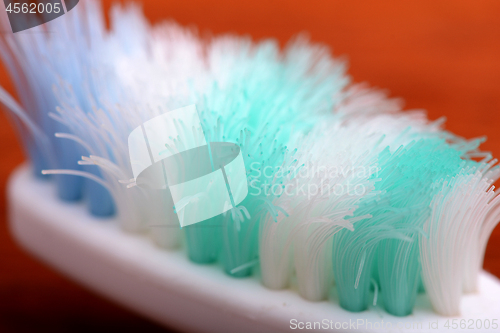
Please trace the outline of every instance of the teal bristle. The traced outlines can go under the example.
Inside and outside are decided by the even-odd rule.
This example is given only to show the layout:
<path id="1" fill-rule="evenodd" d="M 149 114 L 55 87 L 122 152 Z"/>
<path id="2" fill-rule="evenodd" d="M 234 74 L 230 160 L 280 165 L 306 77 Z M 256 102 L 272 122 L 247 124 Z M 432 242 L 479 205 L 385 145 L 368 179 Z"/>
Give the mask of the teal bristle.
<path id="1" fill-rule="evenodd" d="M 418 236 L 430 211 L 429 205 L 431 198 L 430 187 L 435 173 L 443 172 L 440 168 L 447 171 L 458 170 L 461 162 L 459 153 L 449 147 L 450 154 L 446 155 L 446 150 L 438 149 L 444 142 L 437 140 L 421 140 L 401 147 L 391 154 L 389 147 L 380 154 L 378 162 L 380 169 L 375 177 L 379 179 L 375 185 L 375 191 L 380 192 L 378 196 L 369 198 L 361 203 L 356 215 L 369 213 L 374 217 L 355 223 L 354 232 L 350 233 L 344 230 L 334 237 L 333 261 L 335 278 L 341 306 L 351 311 L 365 311 L 370 303 L 369 292 L 374 262 L 377 261 L 378 274 L 375 279 L 380 285 L 381 295 L 387 311 L 395 315 L 408 315 L 412 310 L 417 291 L 420 266 L 418 260 Z M 426 159 L 430 155 L 437 160 Z"/>
<path id="2" fill-rule="evenodd" d="M 381 293 L 386 310 L 393 315 L 402 316 L 409 315 L 412 311 L 417 295 L 420 275 L 420 269 L 418 240 L 423 229 L 423 225 L 430 215 L 430 203 L 433 197 L 432 184 L 446 176 L 456 174 L 462 163 L 459 152 L 449 147 L 440 140 L 423 140 L 418 142 L 405 152 L 398 161 L 395 172 L 400 172 L 400 175 L 393 175 L 389 177 L 397 177 L 399 181 L 386 191 L 388 191 L 391 209 L 412 209 L 395 227 L 409 240 L 393 239 L 387 239 L 380 242 L 378 250 L 378 264 Z"/>
<path id="3" fill-rule="evenodd" d="M 200 264 L 208 264 L 215 263 L 220 256 L 222 240 L 221 230 L 222 226 L 220 217 L 214 217 L 202 222 L 184 227 L 186 238 L 186 245 L 189 259 L 194 262 Z"/>

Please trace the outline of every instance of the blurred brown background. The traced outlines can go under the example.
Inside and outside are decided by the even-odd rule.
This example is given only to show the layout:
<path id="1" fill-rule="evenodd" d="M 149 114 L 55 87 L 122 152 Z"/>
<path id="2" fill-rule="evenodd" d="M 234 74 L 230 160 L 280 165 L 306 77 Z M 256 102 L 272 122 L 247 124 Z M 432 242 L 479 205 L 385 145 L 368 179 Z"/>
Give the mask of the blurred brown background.
<path id="1" fill-rule="evenodd" d="M 350 73 L 356 82 L 366 81 L 375 86 L 387 88 L 391 95 L 404 97 L 407 109 L 420 108 L 426 109 L 431 119 L 448 116 L 447 129 L 468 138 L 487 135 L 490 140 L 482 147 L 500 157 L 500 1 L 462 1 L 454 0 L 442 1 L 422 0 L 415 2 L 392 0 L 307 1 L 247 0 L 242 1 L 144 0 L 143 5 L 147 17 L 154 23 L 169 17 L 184 25 L 196 25 L 201 32 L 250 34 L 255 40 L 275 36 L 282 44 L 299 31 L 309 31 L 312 40 L 330 45 L 335 55 L 347 56 L 350 63 Z M 35 260 L 18 248 L 9 235 L 6 218 L 5 184 L 12 170 L 25 159 L 13 131 L 4 115 L 0 114 L 0 332 L 62 332 L 105 331 L 163 331 L 160 327 L 121 308 L 87 291 Z M 486 256 L 485 269 L 500 277 L 500 226 L 490 240 Z M 0 67 L 0 84 L 12 92 L 12 86 L 4 68 Z M 107 10 L 112 1 L 104 0 L 103 4 Z"/>

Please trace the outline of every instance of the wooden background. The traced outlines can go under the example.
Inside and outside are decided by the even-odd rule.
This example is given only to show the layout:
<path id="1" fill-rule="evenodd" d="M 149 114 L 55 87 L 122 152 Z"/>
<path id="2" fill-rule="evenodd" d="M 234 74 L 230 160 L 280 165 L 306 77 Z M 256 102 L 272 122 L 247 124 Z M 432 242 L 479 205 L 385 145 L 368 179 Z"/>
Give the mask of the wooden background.
<path id="1" fill-rule="evenodd" d="M 408 109 L 425 108 L 432 120 L 444 115 L 448 118 L 447 129 L 468 138 L 487 135 L 490 140 L 482 147 L 500 157 L 499 111 L 500 105 L 500 1 L 421 0 L 416 2 L 392 0 L 307 1 L 245 0 L 235 1 L 145 0 L 143 6 L 147 16 L 153 23 L 169 17 L 184 25 L 197 25 L 202 32 L 250 34 L 254 39 L 276 37 L 283 43 L 298 32 L 309 31 L 312 40 L 330 45 L 335 55 L 347 56 L 350 62 L 350 73 L 355 81 L 366 81 L 375 86 L 387 88 L 391 95 L 404 97 Z M 6 219 L 5 185 L 10 172 L 25 159 L 14 134 L 4 115 L 0 114 L 0 332 L 44 331 L 57 332 L 140 330 L 155 332 L 164 329 L 87 291 L 35 260 L 18 248 L 9 235 Z M 500 277 L 500 227 L 495 230 L 487 249 L 485 269 Z M 4 69 L 0 67 L 0 84 L 12 92 L 12 87 Z M 108 9 L 111 1 L 105 0 L 102 4 Z"/>

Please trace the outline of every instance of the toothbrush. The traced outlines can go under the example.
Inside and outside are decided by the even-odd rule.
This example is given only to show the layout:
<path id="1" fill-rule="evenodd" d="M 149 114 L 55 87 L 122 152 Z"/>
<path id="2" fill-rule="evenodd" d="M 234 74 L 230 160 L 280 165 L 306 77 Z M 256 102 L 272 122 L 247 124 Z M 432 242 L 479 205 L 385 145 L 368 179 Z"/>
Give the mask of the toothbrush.
<path id="1" fill-rule="evenodd" d="M 212 280 L 217 269 L 203 266 L 192 269 L 203 276 L 185 280 L 195 283 L 208 283 L 212 286 L 231 285 L 225 292 L 248 288 L 268 301 L 282 297 L 298 305 L 299 313 L 314 311 L 324 314 L 332 308 L 337 319 L 349 311 L 351 318 L 366 318 L 357 313 L 374 307 L 379 299 L 390 318 L 421 315 L 416 306 L 420 296 L 429 300 L 439 320 L 460 315 L 460 302 L 463 292 L 477 291 L 482 260 L 489 236 L 500 219 L 499 200 L 492 185 L 500 176 L 496 159 L 478 149 L 483 139 L 466 140 L 444 130 L 442 119 L 431 123 L 420 111 L 402 112 L 398 100 L 388 99 L 383 93 L 365 86 L 352 84 L 345 73 L 345 64 L 331 57 L 327 48 L 311 44 L 303 37 L 295 38 L 282 52 L 273 40 L 257 43 L 231 35 L 205 40 L 172 23 L 150 26 L 135 5 L 113 9 L 111 32 L 105 30 L 98 2 L 89 1 L 45 26 L 64 33 L 52 36 L 39 27 L 40 35 L 2 35 L 2 55 L 20 92 L 21 105 L 0 89 L 0 103 L 13 115 L 36 174 L 55 175 L 60 200 L 73 201 L 84 195 L 94 216 L 115 216 L 112 221 L 136 236 L 122 234 L 106 225 L 71 224 L 61 227 L 61 217 L 51 220 L 49 212 L 37 205 L 43 215 L 38 219 L 23 210 L 19 201 L 30 181 L 25 174 L 19 174 L 12 184 L 13 218 L 20 241 L 46 259 L 54 255 L 54 264 L 74 276 L 80 271 L 82 281 L 156 319 L 171 319 L 173 312 L 153 310 L 151 305 L 170 304 L 157 296 L 137 297 L 135 306 L 131 291 L 120 294 L 106 277 L 100 283 L 96 276 L 48 250 L 42 239 L 27 231 L 26 219 L 48 235 L 75 241 L 75 250 L 104 268 L 115 255 L 117 266 L 129 273 L 125 284 L 144 279 L 166 287 L 164 297 L 173 297 L 175 286 L 181 286 L 187 303 L 203 312 L 210 300 L 224 301 L 216 296 L 179 282 L 179 274 L 188 272 L 187 263 L 178 260 L 182 246 L 193 264 L 219 264 L 227 276 L 218 284 Z M 131 171 L 128 135 L 147 121 L 190 104 L 196 108 L 201 128 L 187 128 L 176 122 L 177 135 L 165 148 L 174 152 L 183 150 L 191 140 L 204 137 L 208 143 L 230 142 L 240 147 L 246 172 L 249 196 L 230 210 L 199 223 L 180 228 L 175 215 L 179 210 L 165 204 L 165 198 L 139 187 Z M 259 301 L 254 299 L 239 306 L 241 323 L 261 319 L 262 330 L 272 331 L 286 313 L 257 316 Z M 241 277 L 259 278 L 267 289 L 290 290 L 279 294 L 265 289 L 258 291 Z M 161 248 L 151 249 L 142 240 L 145 232 Z M 206 330 L 239 326 L 228 319 Z M 51 185 L 43 184 L 30 196 L 33 200 Z M 482 294 L 471 303 L 489 300 L 498 310 L 498 303 Z M 500 289 L 491 278 L 488 282 L 493 296 Z M 161 264 L 172 264 L 155 272 L 150 263 Z M 96 240 L 78 240 L 76 230 Z M 41 201 L 63 210 L 63 203 Z M 255 317 L 242 315 L 246 304 Z M 227 311 L 229 303 L 224 303 L 216 317 Z M 425 295 L 418 295 L 419 284 L 424 285 Z M 298 301 L 296 296 L 319 304 Z M 107 238 L 117 249 L 105 245 Z M 131 248 L 145 252 L 131 254 Z"/>

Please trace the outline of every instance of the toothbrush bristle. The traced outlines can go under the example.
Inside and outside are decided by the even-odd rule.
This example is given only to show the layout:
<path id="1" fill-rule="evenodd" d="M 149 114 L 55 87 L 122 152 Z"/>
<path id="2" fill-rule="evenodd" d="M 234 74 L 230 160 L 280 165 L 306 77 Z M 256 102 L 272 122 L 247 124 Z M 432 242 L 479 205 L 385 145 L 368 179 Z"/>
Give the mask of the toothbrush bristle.
<path id="1" fill-rule="evenodd" d="M 302 297 L 311 301 L 327 300 L 335 285 L 341 307 L 354 312 L 365 311 L 381 299 L 387 312 L 397 316 L 411 315 L 422 284 L 436 312 L 445 316 L 459 316 L 461 294 L 477 291 L 477 281 L 489 236 L 500 220 L 500 197 L 491 185 L 500 178 L 499 161 L 479 149 L 485 138 L 467 140 L 444 130 L 444 118 L 429 122 L 423 110 L 403 111 L 401 100 L 387 97 L 386 92 L 350 82 L 344 61 L 332 57 L 327 46 L 310 43 L 303 34 L 281 49 L 274 39 L 254 43 L 250 38 L 227 35 L 202 39 L 195 31 L 170 22 L 150 26 L 137 5 L 114 6 L 111 12 L 111 27 L 108 31 L 98 1 L 89 0 L 73 9 L 71 19 L 66 15 L 35 29 L 41 33 L 0 35 L 0 55 L 8 67 L 19 94 L 19 104 L 0 87 L 0 103 L 9 111 L 23 139 L 23 144 L 37 175 L 56 175 L 60 198 L 68 200 L 88 199 L 93 215 L 109 216 L 116 214 L 123 229 L 133 232 L 147 231 L 159 246 L 168 249 L 180 248 L 184 234 L 189 259 L 198 264 L 221 262 L 226 273 L 234 277 L 247 277 L 259 270 L 263 285 L 271 289 L 295 288 Z M 219 143 L 230 143 L 241 152 L 249 195 L 236 205 L 224 172 L 232 206 L 224 212 L 198 223 L 179 228 L 179 217 L 193 197 L 175 205 L 168 191 L 149 191 L 134 177 L 129 154 L 129 134 L 148 120 L 188 105 L 195 105 L 200 127 L 185 120 L 174 121 L 175 134 L 168 137 L 157 157 L 174 156 L 181 164 L 180 152 L 204 145 Z M 210 154 L 211 170 L 219 168 Z M 193 163 L 184 167 L 197 170 L 200 166 Z"/>

